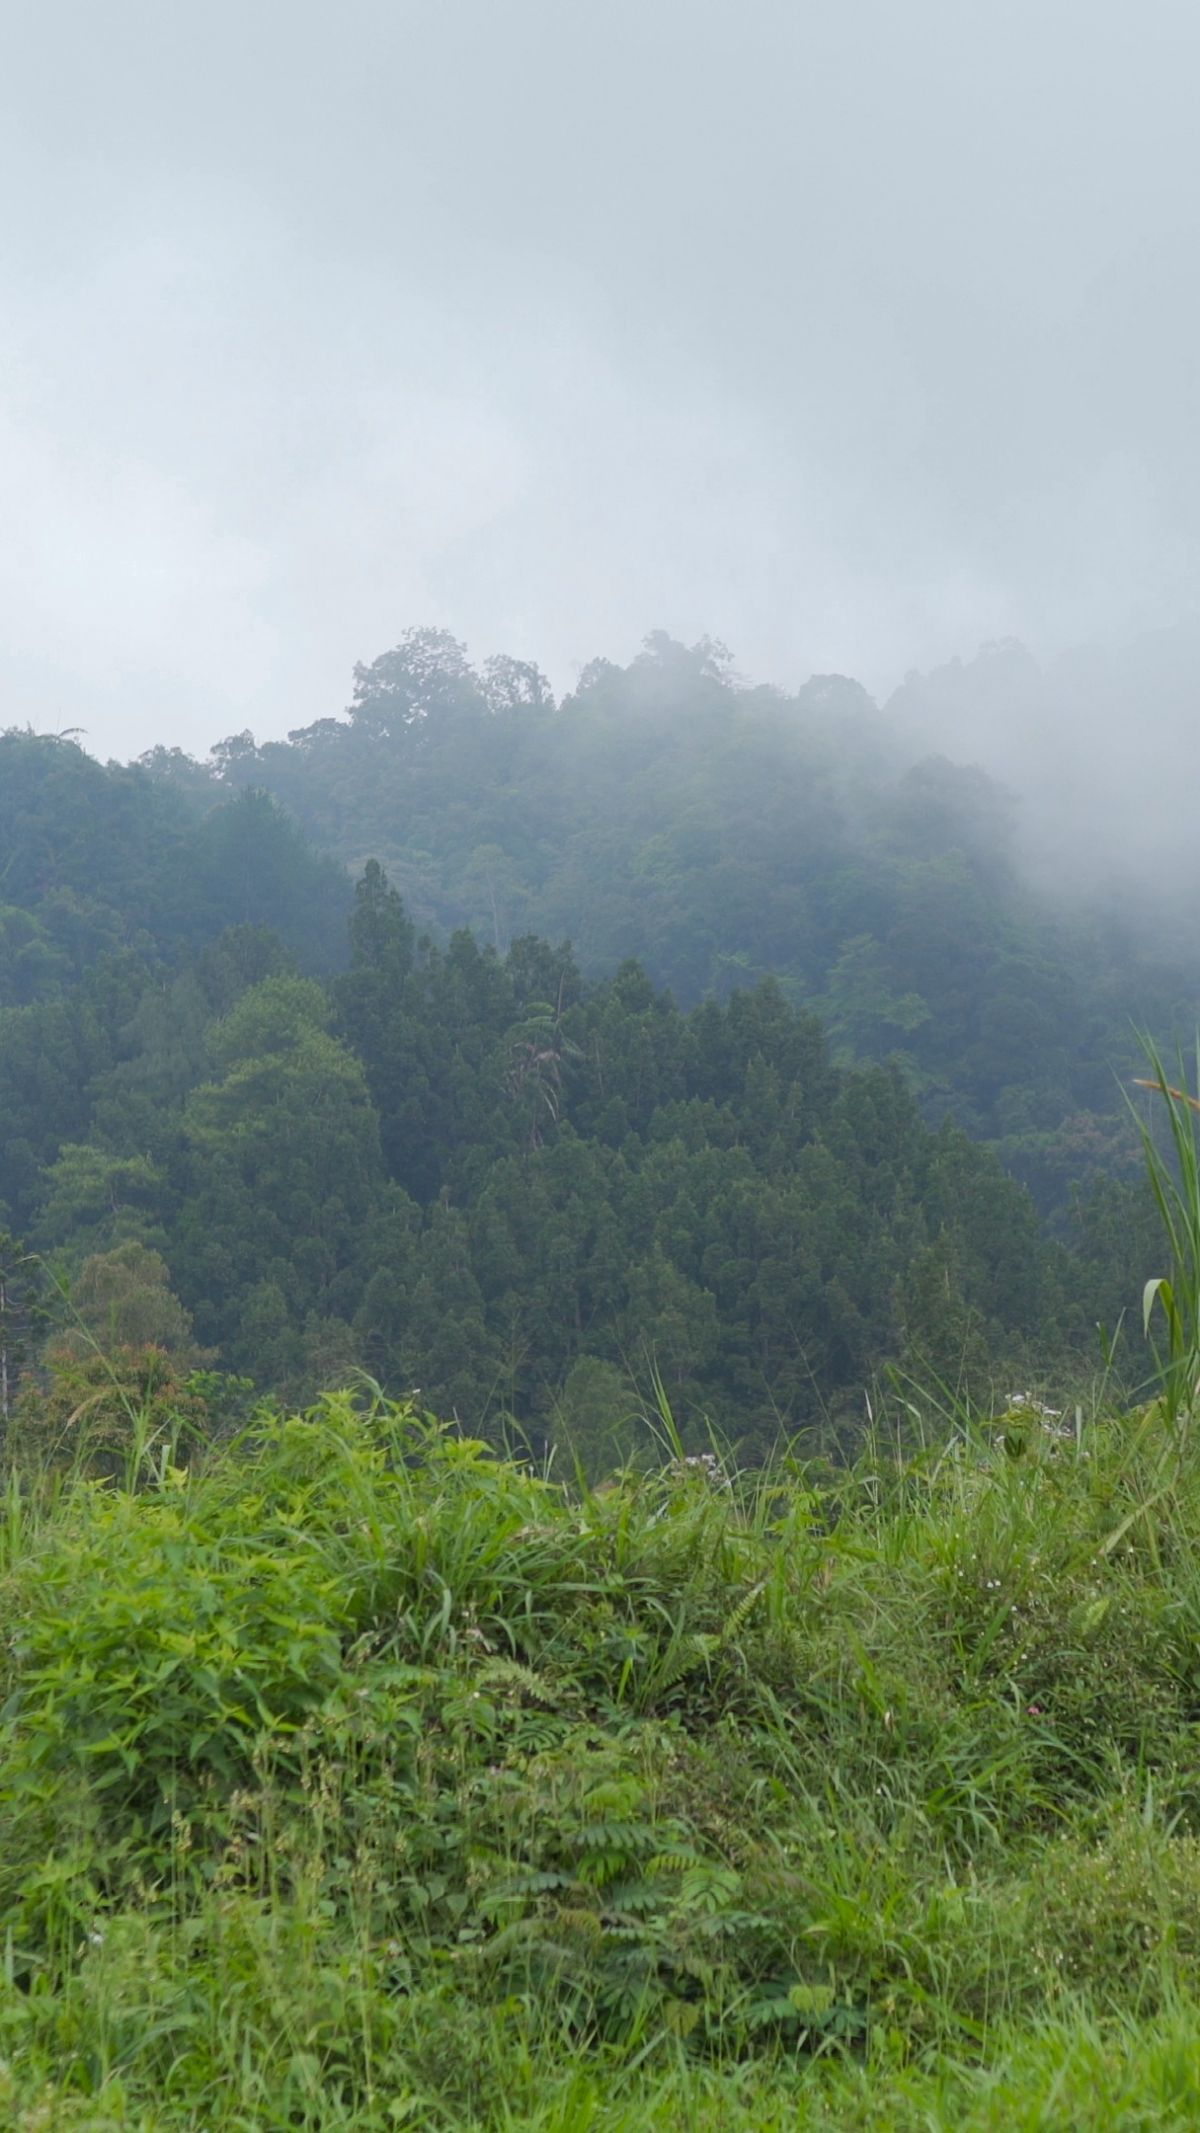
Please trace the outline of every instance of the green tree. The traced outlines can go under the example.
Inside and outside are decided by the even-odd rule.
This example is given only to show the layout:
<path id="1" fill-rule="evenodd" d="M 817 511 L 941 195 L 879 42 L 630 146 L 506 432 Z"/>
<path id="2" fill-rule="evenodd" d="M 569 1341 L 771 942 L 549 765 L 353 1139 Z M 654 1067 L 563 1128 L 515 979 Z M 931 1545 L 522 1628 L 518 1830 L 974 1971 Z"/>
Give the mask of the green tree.
<path id="1" fill-rule="evenodd" d="M 556 1471 L 562 1479 L 570 1478 L 576 1467 L 594 1484 L 632 1461 L 647 1445 L 647 1434 L 636 1393 L 623 1368 L 591 1355 L 574 1363 L 550 1409 L 549 1436 L 556 1455 Z"/>
<path id="2" fill-rule="evenodd" d="M 351 1316 L 363 1281 L 362 1238 L 384 1185 L 376 1115 L 361 1064 L 326 1028 L 328 1012 L 322 990 L 307 980 L 276 976 L 245 993 L 211 1036 L 211 1055 L 219 1077 L 195 1089 L 183 1112 L 190 1178 L 177 1224 L 175 1253 L 183 1293 L 191 1302 L 205 1337 L 231 1347 L 233 1363 L 260 1376 L 239 1327 L 247 1294 L 266 1281 L 285 1297 L 291 1323 L 299 1330 L 310 1311 L 322 1316 Z"/>
<path id="3" fill-rule="evenodd" d="M 360 664 L 354 670 L 354 695 L 350 713 L 356 725 L 378 738 L 388 739 L 460 711 L 483 711 L 485 702 L 477 678 L 466 656 L 465 647 L 443 629 L 415 627 L 406 631 L 399 644 L 367 666 Z"/>
<path id="4" fill-rule="evenodd" d="M 914 991 L 899 993 L 889 975 L 884 949 L 877 940 L 865 932 L 848 939 L 829 972 L 825 990 L 815 1003 L 833 1039 L 836 1054 L 846 1059 L 878 1057 L 895 1046 L 898 1039 L 919 1030 L 931 1018 L 928 1004 Z"/>
<path id="5" fill-rule="evenodd" d="M 64 1144 L 56 1160 L 44 1171 L 44 1198 L 36 1229 L 40 1240 L 49 1245 L 69 1244 L 78 1249 L 158 1233 L 158 1221 L 166 1199 L 167 1183 L 163 1169 L 143 1154 L 117 1154 L 89 1142 Z"/>
<path id="6" fill-rule="evenodd" d="M 56 1336 L 55 1349 L 78 1356 L 98 1352 L 157 1348 L 175 1358 L 185 1370 L 214 1359 L 195 1345 L 191 1317 L 171 1288 L 169 1269 L 159 1253 L 132 1239 L 113 1249 L 87 1258 L 70 1290 L 68 1318 Z"/>
<path id="7" fill-rule="evenodd" d="M 35 1361 L 45 1335 L 46 1320 L 44 1306 L 46 1284 L 42 1265 L 6 1230 L 0 1229 L 0 1451 L 4 1444 L 12 1410 L 25 1376 Z"/>

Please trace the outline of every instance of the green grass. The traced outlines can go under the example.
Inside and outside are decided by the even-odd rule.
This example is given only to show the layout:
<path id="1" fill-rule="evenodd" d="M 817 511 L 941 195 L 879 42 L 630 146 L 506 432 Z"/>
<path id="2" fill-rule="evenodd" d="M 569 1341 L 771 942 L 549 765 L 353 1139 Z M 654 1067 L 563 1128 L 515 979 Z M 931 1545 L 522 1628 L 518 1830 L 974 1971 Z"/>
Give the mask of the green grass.
<path id="1" fill-rule="evenodd" d="M 1161 1222 L 1170 1271 L 1146 1281 L 1143 1299 L 1143 1323 L 1147 1338 L 1160 1320 L 1166 1327 L 1166 1347 L 1154 1350 L 1162 1401 L 1169 1421 L 1176 1426 L 1190 1417 L 1200 1391 L 1200 1142 L 1196 1133 L 1200 1099 L 1186 1088 L 1183 1057 L 1179 1055 L 1176 1086 L 1169 1082 L 1161 1055 L 1149 1037 L 1142 1040 L 1150 1075 L 1137 1083 L 1163 1096 L 1167 1131 L 1164 1149 L 1150 1123 L 1134 1110 L 1143 1148 L 1145 1166 Z M 1200 1089 L 1200 1039 L 1198 1035 L 1195 1061 L 1197 1084 Z"/>
<path id="2" fill-rule="evenodd" d="M 1200 1470 L 1161 1406 L 1094 1421 L 1068 1442 L 1029 1422 L 969 1430 L 902 1462 L 880 1444 L 840 1476 L 793 1464 L 746 1477 L 674 1461 L 591 1492 L 558 1486 L 398 1407 L 340 1394 L 302 1417 L 268 1417 L 188 1472 L 150 1458 L 127 1482 L 12 1483 L 0 1513 L 0 2122 L 23 2128 L 240 2129 L 774 2127 L 1149 2127 L 1200 2123 Z"/>

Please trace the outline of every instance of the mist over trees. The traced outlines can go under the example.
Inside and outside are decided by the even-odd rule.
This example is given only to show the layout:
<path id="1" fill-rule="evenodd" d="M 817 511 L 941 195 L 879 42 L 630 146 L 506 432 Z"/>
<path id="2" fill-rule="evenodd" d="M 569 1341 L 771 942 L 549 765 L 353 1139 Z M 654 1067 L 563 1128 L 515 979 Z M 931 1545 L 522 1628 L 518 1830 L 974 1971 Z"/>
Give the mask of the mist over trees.
<path id="1" fill-rule="evenodd" d="M 1134 1157 L 1114 1079 L 1136 1055 L 1130 1024 L 1187 1029 L 1200 982 L 1200 960 L 1180 927 L 1168 950 L 1140 904 L 1046 888 L 1047 866 L 1031 872 L 1030 849 L 1063 858 L 1069 816 L 1064 800 L 1057 846 L 1030 831 L 1030 805 L 951 745 L 981 737 L 964 698 L 988 686 L 1007 700 L 1034 663 L 1008 647 L 919 685 L 881 712 L 853 680 L 818 676 L 793 695 L 740 683 L 729 653 L 708 638 L 688 648 L 658 631 L 627 669 L 595 659 L 560 704 L 535 666 L 494 658 L 477 671 L 448 633 L 416 628 L 372 664 L 358 667 L 349 712 L 257 747 L 248 733 L 219 744 L 206 767 L 212 790 L 265 789 L 353 872 L 378 857 L 414 921 L 443 938 L 464 924 L 501 952 L 525 931 L 569 940 L 585 974 L 609 974 L 631 954 L 684 1005 L 773 975 L 791 1003 L 818 1013 L 839 1061 L 895 1059 L 929 1120 L 950 1117 L 995 1145 L 1050 1212 L 1075 1186 Z"/>
<path id="2" fill-rule="evenodd" d="M 446 632 L 418 628 L 356 674 L 350 711 L 263 746 L 239 734 L 201 763 L 161 748 L 130 768 L 94 764 L 71 739 L 0 738 L 6 905 L 0 935 L 0 1205 L 18 1261 L 49 1273 L 41 1341 L 22 1338 L 23 1371 L 57 1371 L 57 1414 L 87 1390 L 87 1354 L 108 1343 L 141 1396 L 194 1400 L 197 1412 L 236 1412 L 246 1384 L 299 1400 L 357 1370 L 481 1426 L 597 1449 L 644 1411 L 656 1376 L 687 1429 L 717 1425 L 755 1456 L 796 1428 L 848 1442 L 861 1425 L 865 1389 L 888 1362 L 973 1382 L 1091 1367 L 1098 1321 L 1116 1325 L 1155 1250 L 1119 1079 L 1133 1069 L 1135 1020 L 1166 1031 L 1195 994 L 1193 970 L 1142 955 L 1135 930 L 1077 911 L 1068 920 L 1025 879 L 1017 803 L 979 768 L 914 753 L 903 730 L 846 677 L 817 677 L 795 696 L 741 683 L 723 646 L 653 636 L 627 669 L 597 659 L 561 703 L 535 665 L 500 657 L 476 667 Z"/>
<path id="3" fill-rule="evenodd" d="M 1192 783 L 1185 769 L 1193 745 L 1200 684 L 1200 626 L 1189 620 L 1114 644 L 1090 642 L 1041 662 L 1014 639 L 985 644 L 972 660 L 957 659 L 907 678 L 885 705 L 885 715 L 910 748 L 978 762 L 1014 795 L 1015 848 L 1023 873 L 1049 901 L 1074 915 L 1088 909 L 1136 936 L 1144 959 L 1188 962 L 1193 953 L 1190 913 L 1198 883 Z"/>

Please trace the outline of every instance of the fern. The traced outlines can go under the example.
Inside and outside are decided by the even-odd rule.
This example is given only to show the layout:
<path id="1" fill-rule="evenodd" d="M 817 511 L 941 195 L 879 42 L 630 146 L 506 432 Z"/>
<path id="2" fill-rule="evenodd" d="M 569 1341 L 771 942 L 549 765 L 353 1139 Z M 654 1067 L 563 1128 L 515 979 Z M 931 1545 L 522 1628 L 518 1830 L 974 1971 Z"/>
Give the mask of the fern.
<path id="1" fill-rule="evenodd" d="M 664 1696 L 690 1674 L 702 1668 L 709 1669 L 716 1657 L 734 1643 L 755 1609 L 766 1587 L 766 1579 L 758 1582 L 735 1604 L 720 1632 L 695 1632 L 679 1634 L 652 1675 L 648 1693 L 653 1699 Z"/>
<path id="2" fill-rule="evenodd" d="M 620 1850 L 652 1852 L 658 1840 L 658 1831 L 654 1825 L 622 1821 L 584 1824 L 573 1833 L 574 1844 L 583 1852 L 602 1850 L 613 1852 Z"/>
<path id="3" fill-rule="evenodd" d="M 526 1697 L 536 1703 L 554 1709 L 561 1703 L 561 1697 L 532 1669 L 516 1661 L 502 1657 L 494 1657 L 483 1666 L 475 1677 L 476 1684 L 482 1690 L 492 1689 L 509 1690 Z"/>

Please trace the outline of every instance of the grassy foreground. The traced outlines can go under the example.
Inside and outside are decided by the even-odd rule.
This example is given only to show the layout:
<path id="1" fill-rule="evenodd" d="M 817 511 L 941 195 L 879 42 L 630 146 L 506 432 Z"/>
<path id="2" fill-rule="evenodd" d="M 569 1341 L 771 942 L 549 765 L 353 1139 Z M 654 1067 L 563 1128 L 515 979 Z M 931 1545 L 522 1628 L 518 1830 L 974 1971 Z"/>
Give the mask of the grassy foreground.
<path id="1" fill-rule="evenodd" d="M 581 1497 L 397 1407 L 339 1395 L 303 1417 L 269 1419 L 189 1473 L 147 1460 L 133 1488 L 78 1480 L 10 1493 L 0 1532 L 0 2123 L 21 2129 L 536 2128 L 559 2133 L 642 2128 L 1135 2128 L 1200 2124 L 1200 1462 L 1160 1407 L 1096 1423 L 1064 1442 L 1023 1418 L 902 1463 L 879 1449 L 853 1473 L 726 1476 L 714 1462 L 677 1462 Z"/>

